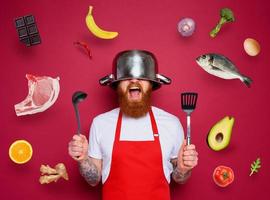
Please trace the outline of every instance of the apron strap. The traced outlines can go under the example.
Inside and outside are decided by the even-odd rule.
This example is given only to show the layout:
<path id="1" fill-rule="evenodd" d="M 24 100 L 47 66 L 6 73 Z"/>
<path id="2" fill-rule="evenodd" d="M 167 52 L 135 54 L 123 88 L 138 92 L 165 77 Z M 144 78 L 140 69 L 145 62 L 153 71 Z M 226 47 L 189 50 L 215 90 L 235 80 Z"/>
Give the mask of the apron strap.
<path id="1" fill-rule="evenodd" d="M 155 137 L 159 136 L 158 131 L 158 130 L 155 118 L 154 119 L 154 115 L 152 110 L 151 108 L 149 112 L 150 116 L 151 122 L 153 133 L 153 134 Z"/>
<path id="2" fill-rule="evenodd" d="M 116 129 L 115 134 L 116 132 L 115 138 L 116 142 L 120 141 L 121 126 L 122 124 L 122 113 L 120 109 L 117 122 Z"/>

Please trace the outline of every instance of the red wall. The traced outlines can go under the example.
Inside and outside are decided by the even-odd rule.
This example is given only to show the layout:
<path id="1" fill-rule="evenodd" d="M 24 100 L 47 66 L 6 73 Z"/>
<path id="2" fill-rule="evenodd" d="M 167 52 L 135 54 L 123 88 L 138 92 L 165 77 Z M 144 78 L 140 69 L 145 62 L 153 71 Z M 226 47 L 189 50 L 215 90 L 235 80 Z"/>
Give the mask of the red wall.
<path id="1" fill-rule="evenodd" d="M 75 114 L 71 102 L 71 94 L 77 90 L 86 91 L 89 96 L 80 106 L 83 132 L 88 136 L 89 126 L 93 117 L 116 106 L 115 93 L 108 88 L 99 86 L 98 79 L 110 73 L 112 59 L 117 52 L 127 49 L 146 49 L 155 53 L 158 59 L 160 73 L 172 78 L 173 82 L 170 86 L 165 86 L 153 95 L 155 105 L 178 116 L 185 127 L 185 116 L 180 107 L 180 93 L 184 91 L 197 91 L 199 95 L 198 106 L 192 117 L 192 127 L 193 141 L 199 151 L 199 163 L 187 185 L 172 185 L 172 199 L 265 199 L 269 191 L 269 168 L 270 164 L 269 147 L 269 131 L 268 127 L 270 110 L 269 102 L 270 42 L 269 13 L 270 7 L 267 0 L 255 1 L 256 0 L 223 1 L 207 0 L 201 1 L 181 0 L 170 0 L 166 1 L 156 0 L 141 1 L 135 0 L 101 0 L 85 1 L 67 0 L 59 1 L 11 0 L 0 3 L 1 74 L 1 94 L 0 155 L 1 199 L 38 199 L 42 200 L 61 199 L 100 199 L 100 188 L 90 188 L 79 175 L 76 164 L 67 154 L 67 144 L 76 130 Z M 13 106 L 25 98 L 28 92 L 26 72 L 38 75 L 59 76 L 61 88 L 59 97 L 55 104 L 45 112 L 29 116 L 16 117 Z M 195 57 L 208 52 L 221 53 L 230 58 L 242 73 L 252 78 L 254 82 L 250 90 L 238 80 L 226 81 L 207 74 L 195 62 Z M 235 123 L 229 148 L 215 153 L 206 146 L 206 137 L 211 126 L 226 115 L 235 116 Z M 35 16 L 42 41 L 40 45 L 27 48 L 19 42 L 13 18 L 30 14 Z M 38 181 L 40 175 L 39 168 L 41 164 L 55 165 L 59 162 L 65 163 L 70 177 L 69 181 L 62 180 L 48 185 L 40 185 Z M 16 139 L 26 139 L 32 144 L 34 152 L 31 161 L 24 165 L 16 165 L 8 157 L 8 146 Z M 86 28 L 85 17 L 90 4 L 94 6 L 94 14 L 97 24 L 106 29 L 118 31 L 120 36 L 113 40 L 102 40 L 94 37 Z M 226 188 L 220 188 L 212 181 L 212 173 L 215 167 L 222 164 L 234 168 L 235 182 Z M 223 7 L 229 7 L 235 12 L 236 22 L 225 26 L 215 39 L 209 38 L 209 32 L 215 25 L 219 17 L 219 10 Z M 197 29 L 191 38 L 183 38 L 177 33 L 176 25 L 181 17 L 191 17 L 196 21 Z M 243 40 L 248 37 L 256 38 L 260 43 L 262 51 L 257 57 L 250 57 L 243 51 Z M 73 42 L 78 40 L 85 41 L 90 45 L 94 57 L 91 61 L 80 48 L 74 47 Z M 261 156 L 262 167 L 259 173 L 249 177 L 250 163 Z"/>

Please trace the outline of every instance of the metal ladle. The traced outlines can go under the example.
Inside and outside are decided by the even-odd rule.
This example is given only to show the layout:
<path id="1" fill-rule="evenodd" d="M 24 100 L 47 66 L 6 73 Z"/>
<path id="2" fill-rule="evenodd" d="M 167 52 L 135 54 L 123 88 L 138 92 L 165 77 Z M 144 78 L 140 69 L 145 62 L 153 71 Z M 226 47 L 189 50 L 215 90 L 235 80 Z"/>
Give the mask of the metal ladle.
<path id="1" fill-rule="evenodd" d="M 78 125 L 77 130 L 77 131 L 78 136 L 81 132 L 81 128 L 80 117 L 78 107 L 79 102 L 83 101 L 87 96 L 88 95 L 84 92 L 80 91 L 77 91 L 73 93 L 72 98 L 72 103 L 74 107 L 76 115 L 77 125 Z"/>

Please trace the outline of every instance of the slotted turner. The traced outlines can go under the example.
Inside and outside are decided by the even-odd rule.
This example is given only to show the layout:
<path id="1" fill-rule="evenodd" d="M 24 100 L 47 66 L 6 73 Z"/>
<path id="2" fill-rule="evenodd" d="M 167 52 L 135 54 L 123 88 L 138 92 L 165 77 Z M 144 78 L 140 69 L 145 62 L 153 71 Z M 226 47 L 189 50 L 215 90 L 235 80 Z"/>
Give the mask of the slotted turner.
<path id="1" fill-rule="evenodd" d="M 186 93 L 181 93 L 181 103 L 182 109 L 187 115 L 187 145 L 190 145 L 191 143 L 191 124 L 190 120 L 191 114 L 194 110 L 196 108 L 196 104 L 198 96 L 198 94 L 193 92 L 184 92 Z"/>

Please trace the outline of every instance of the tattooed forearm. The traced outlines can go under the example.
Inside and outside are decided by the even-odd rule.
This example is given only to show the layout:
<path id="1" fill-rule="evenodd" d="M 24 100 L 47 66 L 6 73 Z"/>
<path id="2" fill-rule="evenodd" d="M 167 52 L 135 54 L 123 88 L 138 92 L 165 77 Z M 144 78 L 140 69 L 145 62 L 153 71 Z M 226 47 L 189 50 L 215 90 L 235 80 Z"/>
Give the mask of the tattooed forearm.
<path id="1" fill-rule="evenodd" d="M 81 174 L 90 185 L 93 186 L 97 185 L 99 183 L 101 176 L 100 172 L 99 172 L 97 167 L 96 166 L 91 160 L 90 158 L 87 159 L 79 163 L 79 169 Z"/>
<path id="2" fill-rule="evenodd" d="M 184 174 L 180 172 L 177 166 L 177 162 L 173 162 L 172 165 L 173 163 L 173 169 L 172 176 L 175 182 L 182 184 L 183 184 L 187 181 L 191 174 L 191 170 L 190 170 L 185 173 Z"/>

